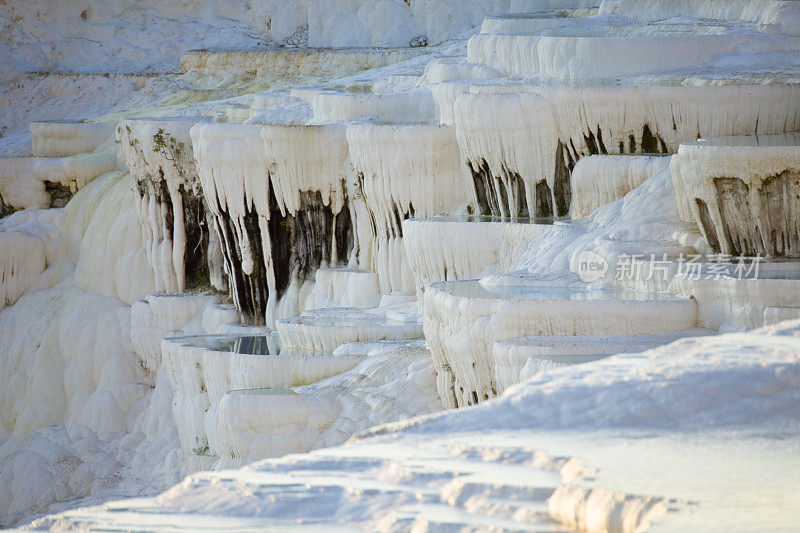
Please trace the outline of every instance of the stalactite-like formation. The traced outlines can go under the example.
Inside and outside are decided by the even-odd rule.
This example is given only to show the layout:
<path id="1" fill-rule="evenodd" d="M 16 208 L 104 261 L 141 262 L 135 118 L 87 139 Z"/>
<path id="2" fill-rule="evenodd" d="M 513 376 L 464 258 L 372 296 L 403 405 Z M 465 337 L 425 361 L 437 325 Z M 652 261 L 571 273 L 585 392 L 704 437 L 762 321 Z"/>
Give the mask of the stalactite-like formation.
<path id="1" fill-rule="evenodd" d="M 513 220 L 530 216 L 544 216 L 552 213 L 554 202 L 552 196 L 553 184 L 552 173 L 556 165 L 557 129 L 549 103 L 537 94 L 496 94 L 492 95 L 464 94 L 456 100 L 454 111 L 461 160 L 465 163 L 468 177 L 472 183 L 473 199 L 479 214 L 496 216 Z"/>
<path id="2" fill-rule="evenodd" d="M 251 323 L 272 325 L 277 317 L 297 315 L 304 305 L 299 290 L 305 281 L 312 280 L 317 269 L 347 263 L 354 248 L 354 230 L 347 199 L 347 180 L 349 165 L 344 127 L 339 125 L 311 126 L 270 126 L 231 124 L 200 125 L 192 130 L 193 143 L 202 182 L 218 229 L 227 271 L 231 279 L 230 291 L 236 305 Z"/>
<path id="3" fill-rule="evenodd" d="M 357 173 L 356 195 L 360 208 L 356 210 L 358 223 L 359 264 L 364 268 L 378 273 L 382 292 L 416 290 L 402 242 L 402 221 L 409 218 L 430 216 L 449 212 L 468 201 L 468 189 L 460 174 L 458 149 L 453 127 L 425 124 L 404 125 L 396 124 L 378 124 L 365 122 L 351 124 L 347 130 L 350 158 Z"/>
<path id="4" fill-rule="evenodd" d="M 682 145 L 670 166 L 678 200 L 679 212 L 684 220 L 696 222 L 704 234 L 711 249 L 718 253 L 751 256 L 800 257 L 800 134 L 711 139 Z"/>
<path id="5" fill-rule="evenodd" d="M 215 254 L 210 235 L 203 195 L 193 155 L 189 130 L 198 119 L 148 120 L 127 120 L 120 123 L 116 132 L 120 150 L 135 180 L 141 203 L 139 213 L 148 250 L 148 259 L 154 271 L 158 290 L 169 293 L 182 292 L 188 288 L 213 283 L 218 288 L 224 288 L 224 282 L 219 271 L 219 263 L 208 259 Z"/>
<path id="6" fill-rule="evenodd" d="M 572 201 L 570 176 L 578 160 L 585 156 L 610 154 L 639 155 L 664 155 L 676 153 L 680 144 L 708 136 L 781 134 L 800 129 L 800 85 L 773 84 L 754 86 L 570 87 L 517 87 L 519 93 L 508 93 L 509 86 L 474 86 L 471 93 L 458 95 L 454 105 L 455 124 L 464 168 L 480 213 L 514 220 L 526 216 L 567 215 Z"/>

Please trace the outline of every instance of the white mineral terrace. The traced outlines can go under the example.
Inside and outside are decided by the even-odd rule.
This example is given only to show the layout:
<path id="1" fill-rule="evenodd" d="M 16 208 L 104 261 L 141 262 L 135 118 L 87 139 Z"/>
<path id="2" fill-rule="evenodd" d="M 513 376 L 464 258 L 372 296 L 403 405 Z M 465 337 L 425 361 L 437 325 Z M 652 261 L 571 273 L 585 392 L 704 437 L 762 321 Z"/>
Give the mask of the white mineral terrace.
<path id="1" fill-rule="evenodd" d="M 672 172 L 681 218 L 697 223 L 714 251 L 736 255 L 762 255 L 795 257 L 800 255 L 800 232 L 793 216 L 800 207 L 798 200 L 800 191 L 800 134 L 786 134 L 745 137 L 726 137 L 706 139 L 681 145 L 672 164 Z"/>
<path id="2" fill-rule="evenodd" d="M 313 291 L 309 298 L 309 304 L 315 309 L 335 307 L 373 308 L 381 305 L 382 295 L 379 288 L 378 275 L 374 272 L 355 269 L 344 267 L 342 268 L 321 268 L 316 271 Z"/>
<path id="3" fill-rule="evenodd" d="M 226 392 L 219 403 L 219 454 L 229 468 L 234 464 L 243 465 L 260 458 L 310 451 L 319 437 L 336 419 L 340 408 L 335 398 L 308 393 L 297 393 L 291 389 L 279 388 L 250 388 Z"/>
<path id="4" fill-rule="evenodd" d="M 489 399 L 497 393 L 493 380 L 492 347 L 494 342 L 532 335 L 630 335 L 675 332 L 695 328 L 698 308 L 693 300 L 651 293 L 642 293 L 615 288 L 537 286 L 519 287 L 488 287 L 476 281 L 432 283 L 425 292 L 425 333 L 438 374 L 437 387 L 446 407 L 470 405 Z"/>
<path id="5" fill-rule="evenodd" d="M 63 157 L 92 152 L 112 136 L 114 128 L 112 124 L 103 122 L 53 121 L 46 121 L 42 122 L 31 122 L 30 131 L 32 140 L 31 147 L 31 155 L 35 157 Z"/>
<path id="6" fill-rule="evenodd" d="M 485 18 L 480 29 L 480 34 L 508 35 L 537 33 L 543 30 L 563 27 L 569 23 L 569 18 L 576 16 L 586 16 L 596 14 L 596 9 L 589 9 L 574 11 L 569 10 L 531 13 L 516 13 L 496 15 L 492 15 Z"/>
<path id="7" fill-rule="evenodd" d="M 800 521 L 800 12 L 799 0 L 289 0 L 262 2 L 117 0 L 74 2 L 0 2 L 0 528 L 124 531 L 566 531 L 599 533 L 755 531 L 791 531 Z"/>
<path id="8" fill-rule="evenodd" d="M 473 85 L 467 94 L 456 95 L 453 110 L 462 160 L 467 161 L 475 182 L 475 201 L 481 213 L 514 218 L 520 216 L 566 215 L 569 208 L 569 173 L 579 159 L 592 154 L 669 154 L 677 152 L 681 142 L 722 135 L 780 134 L 800 130 L 800 86 L 775 84 L 754 86 L 557 87 Z M 530 121 L 521 117 L 537 117 Z"/>
<path id="9" fill-rule="evenodd" d="M 534 375 L 560 366 L 585 363 L 604 358 L 614 354 L 643 352 L 661 345 L 668 344 L 685 337 L 694 337 L 711 334 L 712 330 L 698 329 L 658 334 L 549 336 L 545 335 L 533 336 L 507 340 L 499 340 L 493 343 L 492 354 L 492 380 L 499 394 L 512 385 L 522 382 Z"/>
<path id="10" fill-rule="evenodd" d="M 213 72 L 229 70 L 239 70 L 252 71 L 259 76 L 269 75 L 279 77 L 340 76 L 372 68 L 384 66 L 406 60 L 421 54 L 422 50 L 410 48 L 364 50 L 360 48 L 342 49 L 305 49 L 245 50 L 195 50 L 186 52 L 181 58 L 180 65 L 183 72 L 194 70 Z"/>
<path id="11" fill-rule="evenodd" d="M 116 129 L 116 135 L 122 157 L 136 180 L 157 181 L 162 178 L 170 190 L 176 190 L 181 185 L 197 192 L 200 188 L 190 134 L 190 130 L 194 124 L 211 121 L 208 117 L 168 117 L 127 119 L 120 121 Z"/>
<path id="12" fill-rule="evenodd" d="M 424 217 L 453 210 L 469 201 L 469 185 L 464 181 L 453 127 L 424 124 L 381 124 L 357 122 L 346 126 L 336 124 L 291 126 L 271 125 L 200 125 L 193 127 L 194 149 L 201 181 L 218 228 L 234 300 L 241 309 L 272 324 L 277 317 L 297 315 L 307 304 L 294 294 L 307 292 L 300 285 L 320 267 L 356 262 L 360 268 L 377 272 L 382 293 L 416 290 L 413 276 L 407 262 L 402 241 L 402 220 L 416 216 Z M 247 135 L 254 154 L 250 155 L 240 142 L 234 153 L 227 140 L 233 135 Z M 308 260 L 301 255 L 321 246 L 321 253 Z M 332 217 L 328 222 L 320 211 L 329 210 Z M 257 131 L 262 142 L 260 147 L 253 142 Z M 280 300 L 286 290 L 292 299 Z M 284 219 L 271 222 L 276 216 Z"/>
<path id="13" fill-rule="evenodd" d="M 414 291 L 414 282 L 403 244 L 403 220 L 417 216 L 423 217 L 451 211 L 467 202 L 468 188 L 462 177 L 454 128 L 434 125 L 388 125 L 368 123 L 356 123 L 348 126 L 347 132 L 350 160 L 357 175 L 356 192 L 361 201 L 356 213 L 360 267 L 378 272 L 382 292 Z"/>
<path id="14" fill-rule="evenodd" d="M 796 267 L 786 272 L 770 273 L 769 269 L 761 270 L 760 264 L 756 278 L 743 277 L 736 270 L 725 276 L 718 276 L 714 266 L 699 275 L 686 271 L 676 276 L 673 283 L 676 291 L 683 294 L 691 294 L 698 303 L 698 325 L 715 329 L 739 329 L 756 327 L 767 324 L 768 309 L 776 307 L 800 309 L 800 299 L 794 289 L 800 277 Z M 745 270 L 750 271 L 752 265 L 746 265 Z M 729 270 L 736 269 L 737 265 Z"/>
<path id="15" fill-rule="evenodd" d="M 311 105 L 313 109 L 313 122 L 320 123 L 348 120 L 373 118 L 377 120 L 401 123 L 431 122 L 436 119 L 436 108 L 431 91 L 424 88 L 403 92 L 379 94 L 368 92 L 357 92 L 322 90 L 309 95 Z"/>
<path id="16" fill-rule="evenodd" d="M 51 207 L 63 207 L 66 199 L 56 197 L 51 187 L 58 186 L 65 189 L 68 197 L 100 175 L 117 169 L 115 153 L 108 151 L 94 153 L 88 153 L 66 157 L 0 157 L 0 207 L 4 204 L 17 209 L 45 209 Z"/>
<path id="17" fill-rule="evenodd" d="M 771 261 L 760 258 L 732 258 L 724 256 L 710 256 L 694 255 L 690 253 L 680 260 L 679 255 L 672 254 L 638 258 L 631 264 L 631 271 L 636 273 L 629 279 L 619 281 L 625 286 L 635 289 L 691 297 L 696 301 L 698 312 L 698 325 L 705 328 L 725 330 L 737 330 L 771 324 L 772 316 L 793 316 L 800 307 L 800 301 L 792 288 L 800 278 L 800 263 L 791 260 Z"/>
<path id="18" fill-rule="evenodd" d="M 422 337 L 422 325 L 416 312 L 416 305 L 400 304 L 393 306 L 363 310 L 355 308 L 332 308 L 307 311 L 298 317 L 276 321 L 276 327 L 283 347 L 296 350 L 304 350 L 322 353 L 330 352 L 344 343 L 372 341 L 387 339 L 414 339 Z"/>
<path id="19" fill-rule="evenodd" d="M 572 219 L 580 219 L 588 216 L 601 206 L 624 197 L 628 193 L 643 183 L 670 162 L 670 158 L 649 156 L 623 156 L 593 155 L 581 159 L 575 164 L 570 177 L 571 194 L 570 215 Z"/>
<path id="20" fill-rule="evenodd" d="M 193 455 L 219 457 L 224 449 L 229 457 L 243 457 L 238 455 L 230 455 L 230 439 L 225 445 L 220 442 L 221 435 L 225 435 L 226 424 L 237 422 L 221 419 L 221 412 L 239 416 L 231 405 L 227 411 L 221 411 L 221 403 L 229 391 L 241 389 L 282 388 L 304 385 L 341 373 L 355 366 L 360 360 L 359 356 L 336 356 L 297 352 L 281 353 L 277 335 L 250 336 L 213 335 L 170 338 L 162 342 L 164 362 L 174 391 L 173 414 L 177 421 L 183 450 L 187 457 Z M 283 448 L 277 448 L 276 454 L 286 453 Z M 221 434 L 218 427 L 221 423 L 223 430 Z M 305 451 L 302 446 L 295 451 Z"/>
<path id="21" fill-rule="evenodd" d="M 485 275 L 508 270 L 516 259 L 526 250 L 530 242 L 544 233 L 553 223 L 547 219 L 511 222 L 487 216 L 463 215 L 408 219 L 403 222 L 403 240 L 409 265 L 416 281 L 417 298 L 421 302 L 426 287 L 432 282 L 474 279 Z"/>
<path id="22" fill-rule="evenodd" d="M 154 377 L 162 366 L 162 357 L 161 340 L 166 336 L 172 336 L 177 332 L 183 330 L 200 312 L 204 315 L 219 308 L 208 305 L 216 303 L 217 298 L 210 295 L 158 295 L 152 294 L 134 302 L 131 306 L 131 317 L 130 340 L 133 351 L 138 357 L 141 365 Z M 214 331 L 219 325 L 219 321 L 207 320 L 204 329 Z M 238 312 L 227 316 L 228 320 L 238 320 Z"/>
<path id="23" fill-rule="evenodd" d="M 484 64 L 509 76 L 536 76 L 564 81 L 617 79 L 656 73 L 661 74 L 716 66 L 736 57 L 736 68 L 755 71 L 762 67 L 761 57 L 776 52 L 797 52 L 800 39 L 787 35 L 766 35 L 745 24 L 738 27 L 724 24 L 705 23 L 695 20 L 688 24 L 682 21 L 666 20 L 644 24 L 623 19 L 599 16 L 583 18 L 555 18 L 560 24 L 544 24 L 537 18 L 499 19 L 468 41 L 467 61 Z M 662 53 L 665 48 L 671 49 L 669 54 Z M 627 61 L 618 61 L 618 57 L 625 57 Z"/>
<path id="24" fill-rule="evenodd" d="M 658 0 L 654 2 L 646 0 L 615 0 L 611 2 L 601 2 L 599 12 L 603 14 L 621 14 L 641 22 L 669 19 L 677 15 L 695 18 L 725 21 L 744 21 L 758 24 L 759 32 L 797 35 L 796 29 L 791 24 L 800 14 L 800 9 L 796 3 L 777 0 L 756 1 L 752 0 L 734 0 L 722 3 L 711 0 Z"/>
<path id="25" fill-rule="evenodd" d="M 173 293 L 183 292 L 187 287 L 187 267 L 191 278 L 199 277 L 200 272 L 212 272 L 211 278 L 217 288 L 225 288 L 221 278 L 221 261 L 217 233 L 211 238 L 205 213 L 203 195 L 193 152 L 189 131 L 194 124 L 209 121 L 202 117 L 167 118 L 122 120 L 118 125 L 116 135 L 120 152 L 137 185 L 140 197 L 139 215 L 144 239 L 148 248 L 148 260 L 154 272 L 157 288 L 160 292 Z"/>

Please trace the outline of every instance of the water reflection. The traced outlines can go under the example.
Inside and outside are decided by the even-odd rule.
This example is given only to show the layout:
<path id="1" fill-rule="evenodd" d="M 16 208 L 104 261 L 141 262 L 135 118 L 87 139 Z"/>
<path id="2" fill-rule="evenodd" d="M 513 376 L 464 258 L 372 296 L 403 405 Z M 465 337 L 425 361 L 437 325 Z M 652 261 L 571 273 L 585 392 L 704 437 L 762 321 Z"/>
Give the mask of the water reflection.
<path id="1" fill-rule="evenodd" d="M 280 347 L 279 340 L 276 334 L 267 334 L 265 335 L 252 335 L 248 336 L 228 335 L 215 335 L 199 336 L 182 339 L 184 343 L 194 346 L 201 347 L 216 351 L 229 352 L 248 355 L 280 355 Z"/>

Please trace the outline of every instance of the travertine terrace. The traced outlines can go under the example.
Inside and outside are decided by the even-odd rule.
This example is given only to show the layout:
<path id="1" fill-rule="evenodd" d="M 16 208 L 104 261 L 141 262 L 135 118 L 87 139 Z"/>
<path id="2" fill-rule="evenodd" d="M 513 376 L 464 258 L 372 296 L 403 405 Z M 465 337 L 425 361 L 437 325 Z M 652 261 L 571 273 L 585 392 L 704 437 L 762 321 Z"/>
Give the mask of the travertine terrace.
<path id="1" fill-rule="evenodd" d="M 797 457 L 800 425 L 800 4 L 793 0 L 209 0 L 47 2 L 0 2 L 0 527 L 138 531 L 211 530 L 542 531 L 788 531 L 798 523 Z"/>

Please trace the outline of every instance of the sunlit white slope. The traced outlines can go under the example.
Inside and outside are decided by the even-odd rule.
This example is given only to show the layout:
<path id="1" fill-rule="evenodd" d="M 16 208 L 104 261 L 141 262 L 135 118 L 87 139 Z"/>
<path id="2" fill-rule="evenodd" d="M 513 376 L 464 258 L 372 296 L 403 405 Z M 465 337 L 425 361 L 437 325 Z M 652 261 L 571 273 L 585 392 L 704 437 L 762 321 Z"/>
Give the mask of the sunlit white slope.
<path id="1" fill-rule="evenodd" d="M 136 212 L 138 202 L 132 181 L 127 173 L 118 172 L 107 174 L 95 180 L 70 202 L 64 213 L 62 232 L 67 239 L 69 256 L 76 266 L 72 282 L 86 290 L 116 297 L 128 304 L 155 290 L 152 270 L 147 265 L 146 252 L 143 244 L 139 220 Z"/>
<path id="2" fill-rule="evenodd" d="M 473 408 L 451 411 L 375 429 L 346 446 L 256 464 L 241 471 L 194 475 L 156 499 L 114 503 L 104 508 L 82 509 L 41 520 L 37 525 L 145 528 L 171 527 L 214 514 L 217 528 L 271 524 L 279 527 L 354 526 L 389 529 L 414 525 L 459 524 L 465 527 L 491 523 L 518 528 L 542 527 L 554 520 L 590 531 L 639 531 L 651 521 L 668 531 L 673 520 L 681 527 L 728 523 L 734 528 L 743 523 L 780 524 L 792 515 L 746 517 L 739 507 L 764 510 L 770 507 L 761 499 L 770 489 L 758 478 L 746 489 L 719 486 L 714 476 L 736 479 L 718 463 L 699 465 L 680 459 L 681 451 L 693 449 L 693 440 L 727 450 L 735 448 L 735 434 L 742 449 L 755 452 L 751 460 L 765 468 L 780 457 L 747 435 L 779 428 L 782 435 L 795 435 L 800 417 L 798 384 L 800 380 L 800 322 L 790 322 L 748 333 L 687 339 L 640 354 L 623 354 L 601 361 L 552 370 L 514 387 L 502 397 Z M 634 476 L 634 469 L 652 470 L 653 455 L 691 468 L 699 477 L 650 481 L 650 486 L 661 493 L 659 498 L 636 497 L 607 489 L 645 486 Z M 578 463 L 534 450 L 556 451 L 560 448 L 587 454 L 607 469 L 594 474 Z M 651 455 L 641 455 L 638 440 L 630 438 L 646 427 Z M 771 479 L 775 485 L 789 487 L 791 468 Z M 672 440 L 664 432 L 692 432 L 693 438 Z M 686 514 L 686 496 L 696 497 L 690 514 Z M 622 441 L 631 451 L 630 461 L 623 461 Z M 597 447 L 598 429 L 608 444 Z M 792 496 L 776 495 L 786 506 Z M 569 432 L 535 433 L 543 429 Z M 290 499 L 283 487 L 293 486 Z"/>
<path id="3" fill-rule="evenodd" d="M 42 287 L 45 282 L 54 283 L 60 280 L 58 268 L 52 268 L 53 275 L 47 280 L 40 280 L 41 275 L 48 269 L 58 264 L 65 273 L 71 271 L 71 266 L 66 258 L 66 249 L 58 225 L 62 215 L 62 210 L 25 210 L 3 218 L 0 222 L 0 246 L 4 252 L 0 261 L 0 308 L 13 304 L 17 299 L 33 287 Z"/>
<path id="4" fill-rule="evenodd" d="M 239 468 L 253 461 L 299 451 L 338 445 L 373 425 L 400 420 L 437 411 L 440 401 L 435 391 L 433 369 L 428 352 L 421 341 L 405 342 L 381 341 L 370 343 L 355 343 L 344 345 L 336 350 L 335 357 L 346 359 L 360 356 L 358 365 L 343 373 L 293 390 L 269 389 L 254 389 L 233 391 L 225 395 L 220 403 L 218 432 L 221 448 L 219 468 Z"/>
<path id="5" fill-rule="evenodd" d="M 501 428 L 509 424 L 518 424 L 523 427 L 545 427 L 549 428 L 630 426 L 693 429 L 716 426 L 757 425 L 769 422 L 796 421 L 800 418 L 797 383 L 800 378 L 800 369 L 797 349 L 800 344 L 800 323 L 792 321 L 743 333 L 685 339 L 641 354 L 622 354 L 591 363 L 555 369 L 509 389 L 501 399 L 476 409 L 443 414 L 413 425 L 420 431 L 450 431 L 460 429 L 460 424 L 481 423 L 484 429 Z M 537 409 L 527 409 L 528 405 L 538 405 Z"/>
<path id="6" fill-rule="evenodd" d="M 0 402 L 2 414 L 0 418 L 0 474 L 4 493 L 0 494 L 0 523 L 8 526 L 31 512 L 45 512 L 52 503 L 87 495 L 106 488 L 121 488 L 118 473 L 122 467 L 138 465 L 146 481 L 137 475 L 130 479 L 138 490 L 170 482 L 181 469 L 180 457 L 172 452 L 176 445 L 173 422 L 162 417 L 161 410 L 172 401 L 166 380 L 154 392 L 130 344 L 130 302 L 154 290 L 152 275 L 148 275 L 129 174 L 108 173 L 83 188 L 63 210 L 55 210 L 58 230 L 50 232 L 48 245 L 62 249 L 54 255 L 45 250 L 45 266 L 49 267 L 25 289 L 30 291 L 0 313 Z M 17 250 L 22 252 L 35 241 Z"/>

